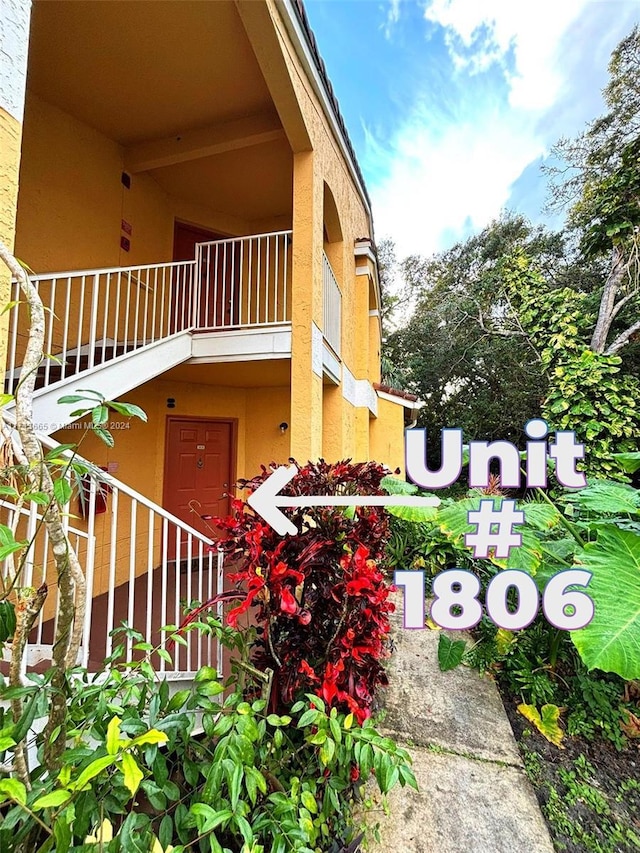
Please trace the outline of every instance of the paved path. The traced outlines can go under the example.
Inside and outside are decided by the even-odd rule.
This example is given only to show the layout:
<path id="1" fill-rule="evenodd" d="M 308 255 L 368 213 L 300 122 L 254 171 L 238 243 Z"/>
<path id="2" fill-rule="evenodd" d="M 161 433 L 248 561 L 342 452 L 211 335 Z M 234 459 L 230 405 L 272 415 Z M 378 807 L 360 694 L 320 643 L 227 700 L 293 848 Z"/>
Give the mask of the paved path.
<path id="1" fill-rule="evenodd" d="M 381 843 L 371 845 L 369 853 L 553 853 L 553 846 L 534 794 L 526 776 L 509 723 L 496 687 L 491 679 L 463 666 L 442 674 L 437 663 L 438 631 L 405 629 L 394 626 L 395 651 L 390 664 L 390 684 L 385 697 L 386 715 L 381 729 L 409 749 L 420 791 L 398 787 L 389 796 L 390 816 L 375 813 L 380 822 Z M 403 617 L 400 601 L 397 615 Z"/>

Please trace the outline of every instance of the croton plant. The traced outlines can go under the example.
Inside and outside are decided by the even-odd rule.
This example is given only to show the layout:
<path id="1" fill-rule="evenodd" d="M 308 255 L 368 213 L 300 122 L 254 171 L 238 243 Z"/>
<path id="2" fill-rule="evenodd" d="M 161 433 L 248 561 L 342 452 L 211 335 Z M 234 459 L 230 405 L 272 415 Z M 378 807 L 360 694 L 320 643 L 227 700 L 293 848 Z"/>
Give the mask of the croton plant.
<path id="1" fill-rule="evenodd" d="M 197 619 L 200 613 L 222 598 L 237 602 L 227 615 L 227 622 L 234 627 L 241 615 L 251 610 L 260 637 L 254 650 L 254 663 L 261 667 L 271 666 L 275 673 L 272 692 L 274 710 L 285 708 L 305 693 L 319 693 L 330 706 L 352 712 L 360 723 L 371 714 L 376 688 L 387 683 L 382 661 L 388 655 L 389 614 L 395 607 L 388 597 L 393 588 L 385 576 L 385 549 L 389 536 L 388 520 L 382 508 L 341 509 L 332 507 L 290 509 L 289 516 L 298 529 L 298 535 L 282 537 L 256 515 L 244 500 L 233 499 L 231 516 L 212 520 L 223 533 L 234 589 L 208 602 L 189 615 L 188 622 Z M 373 462 L 355 464 L 348 460 L 333 464 L 321 461 L 304 465 L 283 492 L 290 495 L 382 495 L 381 480 L 390 471 Z M 241 487 L 253 492 L 268 478 L 276 466 L 274 462 L 253 479 L 240 481 Z"/>

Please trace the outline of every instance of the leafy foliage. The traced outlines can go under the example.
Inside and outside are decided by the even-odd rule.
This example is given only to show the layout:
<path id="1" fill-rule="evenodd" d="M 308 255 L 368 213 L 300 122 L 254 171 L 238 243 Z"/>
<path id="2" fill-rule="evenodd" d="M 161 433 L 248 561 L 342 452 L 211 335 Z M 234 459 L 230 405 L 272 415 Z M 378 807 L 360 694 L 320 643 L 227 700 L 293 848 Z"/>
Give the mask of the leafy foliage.
<path id="1" fill-rule="evenodd" d="M 587 256 L 597 255 L 610 250 L 612 243 L 618 244 L 632 238 L 640 222 L 640 209 L 638 205 L 640 194 L 640 168 L 639 163 L 640 137 L 625 145 L 619 155 L 619 162 L 610 172 L 594 178 L 585 184 L 582 197 L 574 214 L 574 219 L 581 219 L 583 228 L 582 247 Z"/>
<path id="2" fill-rule="evenodd" d="M 466 644 L 464 640 L 453 640 L 442 632 L 439 637 L 438 656 L 439 667 L 441 671 L 447 671 L 456 667 L 462 662 Z"/>
<path id="3" fill-rule="evenodd" d="M 258 665 L 271 667 L 275 672 L 273 696 L 276 709 L 286 708 L 307 691 L 316 691 L 329 706 L 352 712 L 361 723 L 371 714 L 376 687 L 388 683 L 382 662 L 388 653 L 389 614 L 395 606 L 389 600 L 391 587 L 384 575 L 385 549 L 389 537 L 388 520 L 382 508 L 362 508 L 353 513 L 330 508 L 296 509 L 290 517 L 300 533 L 282 538 L 258 518 L 243 501 L 234 500 L 232 516 L 214 521 L 227 535 L 226 545 L 234 570 L 230 578 L 237 584 L 240 604 L 228 613 L 229 624 L 235 625 L 240 616 L 254 606 L 256 623 L 260 626 L 260 642 L 253 659 Z M 284 492 L 291 495 L 382 494 L 380 483 L 387 470 L 374 463 L 353 464 L 348 461 L 332 464 L 321 461 L 303 466 Z M 253 491 L 272 473 L 264 467 L 261 475 L 242 484 Z M 212 606 L 210 601 L 199 610 Z"/>
<path id="4" fill-rule="evenodd" d="M 519 248 L 531 253 L 543 269 L 553 269 L 563 281 L 565 277 L 562 239 L 529 225 L 521 216 L 507 216 L 489 225 L 480 233 L 431 258 L 409 257 L 399 266 L 405 289 L 405 303 L 412 308 L 410 317 L 402 321 L 388 337 L 384 354 L 400 376 L 394 375 L 395 384 L 413 391 L 429 404 L 419 412 L 419 422 L 429 433 L 429 463 L 438 467 L 440 429 L 452 425 L 461 428 L 467 438 L 505 439 L 519 443 L 522 438 L 522 424 L 538 413 L 544 396 L 545 380 L 536 354 L 520 328 L 505 291 L 501 259 Z"/>
<path id="5" fill-rule="evenodd" d="M 561 139 L 554 151 L 568 168 L 551 168 L 547 170 L 553 180 L 551 200 L 555 206 L 571 206 L 571 224 L 578 229 L 587 229 L 597 218 L 599 194 L 593 189 L 619 172 L 624 161 L 629 159 L 629 148 L 640 138 L 640 90 L 638 66 L 638 52 L 640 44 L 640 28 L 636 25 L 613 51 L 609 65 L 609 80 L 604 91 L 606 113 L 590 122 L 583 134 L 571 139 Z"/>
<path id="6" fill-rule="evenodd" d="M 124 629 L 145 658 L 122 667 L 111 658 L 110 669 L 92 675 L 79 668 L 69 675 L 68 714 L 72 739 L 64 750 L 59 774 L 36 769 L 31 791 L 16 779 L 0 777 L 0 848 L 7 853 L 37 853 L 94 850 L 97 842 L 104 853 L 203 850 L 215 853 L 309 853 L 330 848 L 333 839 L 347 839 L 354 835 L 348 806 L 360 785 L 372 775 L 384 793 L 398 784 L 416 786 L 408 754 L 378 732 L 369 718 L 361 727 L 352 715 L 328 708 L 321 696 L 310 694 L 295 703 L 286 715 L 269 713 L 264 699 L 246 700 L 235 675 L 223 684 L 212 667 L 202 667 L 190 688 L 172 693 L 166 680 L 159 680 L 149 663 L 153 652 L 137 633 Z M 18 692 L 25 701 L 28 729 L 47 715 L 51 692 L 51 673 L 32 675 L 28 686 L 11 689 L 0 679 L 0 697 L 11 700 Z M 244 649 L 244 639 L 210 617 L 196 628 L 210 632 L 237 651 Z M 20 725 L 0 718 L 0 743 L 9 756 Z M 36 734 L 36 744 L 41 747 L 43 734 Z"/>
<path id="7" fill-rule="evenodd" d="M 445 425 L 462 428 L 467 439 L 506 439 L 523 446 L 522 424 L 541 413 L 556 429 L 573 429 L 591 449 L 588 473 L 615 478 L 622 477 L 615 453 L 636 451 L 640 421 L 637 404 L 640 394 L 640 165 L 640 29 L 637 25 L 614 51 L 609 68 L 610 77 L 605 93 L 607 111 L 575 139 L 562 140 L 555 150 L 564 163 L 554 171 L 553 202 L 560 207 L 569 206 L 569 226 L 565 234 L 550 234 L 513 215 L 504 216 L 471 238 L 432 258 L 411 257 L 397 265 L 406 285 L 406 303 L 412 307 L 412 314 L 385 341 L 385 359 L 402 373 L 395 384 L 404 384 L 429 403 L 420 413 L 420 423 L 430 431 L 429 464 L 437 467 L 439 458 L 438 434 Z"/>
<path id="8" fill-rule="evenodd" d="M 590 669 L 595 667 L 608 672 L 614 672 L 627 679 L 640 678 L 640 534 L 609 525 L 599 528 L 596 542 L 588 543 L 580 557 L 580 564 L 594 575 L 589 588 L 598 609 L 591 623 L 584 628 L 572 634 L 572 638 L 586 666 Z"/>
<path id="9" fill-rule="evenodd" d="M 493 672 L 514 695 L 541 714 L 544 705 L 567 708 L 566 723 L 568 732 L 591 738 L 601 734 L 621 749 L 630 713 L 639 711 L 625 694 L 624 683 L 640 677 L 640 627 L 638 594 L 640 590 L 640 491 L 626 484 L 605 480 L 593 480 L 587 488 L 562 494 L 555 503 L 528 501 L 517 504 L 525 512 L 525 524 L 520 527 L 523 545 L 512 549 L 508 559 L 474 560 L 464 544 L 464 533 L 470 529 L 467 518 L 469 509 L 476 507 L 482 496 L 473 492 L 463 499 L 444 498 L 433 520 L 414 525 L 404 520 L 392 519 L 391 559 L 399 567 L 424 567 L 429 577 L 454 566 L 476 572 L 484 590 L 493 576 L 503 568 L 520 568 L 532 575 L 541 591 L 553 575 L 574 565 L 587 570 L 594 575 L 588 590 L 596 605 L 593 619 L 585 628 L 567 633 L 550 626 L 541 613 L 527 629 L 517 632 L 504 631 L 484 617 L 474 631 L 475 643 L 462 654 L 462 662 Z M 443 640 L 443 658 L 452 660 L 449 645 Z M 635 465 L 635 454 L 626 454 L 627 466 Z"/>
<path id="10" fill-rule="evenodd" d="M 558 723 L 560 715 L 560 710 L 557 706 L 550 704 L 543 705 L 539 712 L 535 706 L 522 703 L 518 707 L 518 711 L 538 729 L 549 741 L 557 746 L 561 746 L 563 732 Z"/>
<path id="11" fill-rule="evenodd" d="M 625 477 L 616 458 L 617 453 L 635 451 L 640 423 L 637 401 L 640 397 L 640 384 L 635 377 L 620 373 L 621 357 L 614 355 L 597 354 L 590 349 L 584 349 L 578 357 L 561 361 L 553 370 L 548 393 L 542 413 L 555 428 L 562 430 L 573 430 L 589 450 L 589 461 L 585 467 L 588 472 L 617 477 Z"/>
<path id="12" fill-rule="evenodd" d="M 640 397 L 640 385 L 635 377 L 620 372 L 621 356 L 595 352 L 588 346 L 589 336 L 595 320 L 587 294 L 568 288 L 558 289 L 551 286 L 534 270 L 527 256 L 521 253 L 502 260 L 503 277 L 522 325 L 539 354 L 541 367 L 547 378 L 546 396 L 541 408 L 541 415 L 556 429 L 573 430 L 588 449 L 586 472 L 608 476 L 623 476 L 614 453 L 634 451 L 640 424 L 640 416 L 636 402 Z"/>

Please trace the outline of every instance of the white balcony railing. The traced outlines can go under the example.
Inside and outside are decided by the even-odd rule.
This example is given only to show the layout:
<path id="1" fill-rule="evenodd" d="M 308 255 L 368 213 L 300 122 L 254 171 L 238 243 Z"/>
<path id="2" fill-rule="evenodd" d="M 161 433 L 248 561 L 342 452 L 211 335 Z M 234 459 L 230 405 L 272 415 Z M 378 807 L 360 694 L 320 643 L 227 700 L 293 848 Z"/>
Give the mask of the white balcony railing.
<path id="1" fill-rule="evenodd" d="M 44 274 L 30 277 L 41 296 L 45 309 L 45 352 L 49 356 L 39 368 L 36 387 L 51 386 L 69 377 L 115 360 L 131 352 L 185 331 L 234 329 L 274 325 L 289 322 L 291 315 L 291 231 L 285 231 L 200 244 L 196 248 L 196 258 L 190 261 Z M 20 378 L 28 331 L 28 310 L 21 297 L 18 283 L 14 281 L 9 326 L 9 340 L 4 390 L 11 394 Z"/>
<path id="2" fill-rule="evenodd" d="M 113 637 L 112 632 L 124 623 L 138 631 L 154 647 L 167 648 L 167 635 L 159 629 L 166 625 L 182 623 L 187 605 L 202 603 L 224 590 L 222 554 L 212 539 L 172 515 L 128 486 L 105 473 L 100 473 L 100 479 L 89 478 L 81 507 L 75 498 L 67 508 L 66 525 L 71 542 L 80 560 L 86 578 L 86 596 L 80 664 L 94 669 L 123 641 L 125 660 L 130 661 L 143 655 L 132 638 Z M 15 538 L 31 541 L 17 586 L 48 585 L 48 596 L 29 639 L 30 646 L 37 647 L 40 658 L 46 659 L 53 642 L 58 608 L 56 574 L 52 551 L 45 531 L 41 529 L 42 508 L 31 502 L 21 509 Z M 186 646 L 176 645 L 171 648 L 172 664 L 156 654 L 151 658 L 160 673 L 193 673 L 206 663 L 222 671 L 222 649 L 215 639 L 195 631 L 186 632 Z M 0 504 L 0 521 L 10 526 L 14 524 L 16 508 L 3 500 Z M 58 447 L 57 442 L 47 438 L 42 441 L 46 447 Z M 10 566 L 5 560 L 0 571 L 6 579 Z M 72 527 L 69 522 L 69 515 L 75 519 Z"/>
<path id="3" fill-rule="evenodd" d="M 200 283 L 196 316 L 196 328 L 218 330 L 242 327 L 268 326 L 287 322 L 290 318 L 290 307 L 291 231 L 286 231 L 241 238 L 198 244 L 196 266 L 200 271 Z"/>
<path id="4" fill-rule="evenodd" d="M 341 345 L 341 292 L 331 265 L 325 253 L 323 251 L 323 321 L 324 325 L 323 334 L 326 341 L 331 347 L 336 355 L 340 357 Z"/>

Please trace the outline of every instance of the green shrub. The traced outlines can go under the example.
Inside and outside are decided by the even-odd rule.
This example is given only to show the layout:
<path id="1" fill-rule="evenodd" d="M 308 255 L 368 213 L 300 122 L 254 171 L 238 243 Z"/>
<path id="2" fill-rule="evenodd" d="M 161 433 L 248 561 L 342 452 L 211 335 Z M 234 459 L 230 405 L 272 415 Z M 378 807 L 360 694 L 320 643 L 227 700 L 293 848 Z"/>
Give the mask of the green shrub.
<path id="1" fill-rule="evenodd" d="M 31 791 L 15 778 L 0 775 L 0 849 L 5 853 L 68 853 L 72 851 L 140 853 L 194 850 L 222 853 L 307 853 L 328 850 L 334 838 L 349 839 L 353 833 L 350 805 L 363 781 L 373 775 L 383 793 L 397 784 L 416 786 L 408 754 L 377 732 L 370 718 L 361 727 L 352 715 L 328 709 L 322 698 L 309 694 L 283 715 L 267 714 L 265 698 L 246 701 L 235 674 L 223 685 L 213 668 L 205 666 L 198 672 L 192 686 L 173 693 L 166 679 L 160 680 L 148 661 L 153 651 L 135 632 L 127 632 L 147 659 L 124 666 L 115 664 L 94 676 L 79 668 L 68 674 L 67 737 L 60 773 L 49 774 L 41 763 L 31 771 Z M 0 697 L 7 701 L 21 695 L 26 711 L 16 726 L 7 717 L 0 721 L 0 746 L 8 763 L 22 727 L 30 728 L 41 761 L 44 735 L 35 733 L 47 715 L 52 690 L 50 674 L 29 676 L 29 685 L 10 689 L 0 680 Z M 239 634 L 210 618 L 192 629 L 212 631 L 232 647 L 244 650 L 245 642 Z"/>

